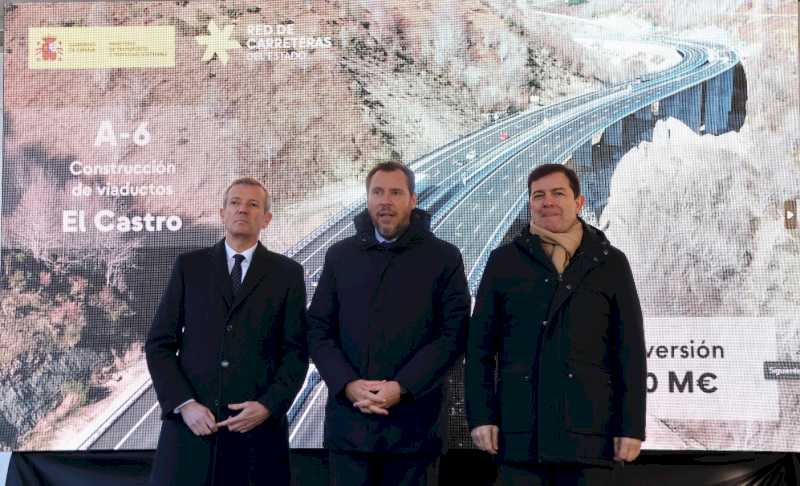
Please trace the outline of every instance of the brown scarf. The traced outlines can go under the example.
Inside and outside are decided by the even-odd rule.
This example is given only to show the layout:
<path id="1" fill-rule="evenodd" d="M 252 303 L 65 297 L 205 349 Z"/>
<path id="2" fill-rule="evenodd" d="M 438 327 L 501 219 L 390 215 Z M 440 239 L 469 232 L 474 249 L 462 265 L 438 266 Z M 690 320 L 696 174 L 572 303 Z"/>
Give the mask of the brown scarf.
<path id="1" fill-rule="evenodd" d="M 536 225 L 531 220 L 530 231 L 534 234 L 539 236 L 541 240 L 544 252 L 551 258 L 553 263 L 559 274 L 563 273 L 569 262 L 577 250 L 582 240 L 583 230 L 581 222 L 577 220 L 565 233 L 554 233 Z"/>

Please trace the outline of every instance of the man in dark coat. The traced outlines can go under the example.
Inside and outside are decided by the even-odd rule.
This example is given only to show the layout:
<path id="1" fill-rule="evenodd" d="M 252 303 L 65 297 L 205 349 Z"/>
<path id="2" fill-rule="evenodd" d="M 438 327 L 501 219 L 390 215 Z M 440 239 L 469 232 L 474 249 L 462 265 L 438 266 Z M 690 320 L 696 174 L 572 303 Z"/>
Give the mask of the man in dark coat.
<path id="1" fill-rule="evenodd" d="M 476 446 L 498 457 L 502 485 L 573 484 L 610 484 L 614 461 L 634 461 L 645 435 L 646 363 L 642 315 L 631 270 L 624 253 L 610 245 L 603 233 L 577 218 L 584 201 L 575 172 L 559 164 L 546 164 L 534 170 L 529 178 L 531 225 L 511 243 L 500 247 L 491 254 L 480 284 L 468 339 L 465 385 L 468 424 Z"/>
<path id="2" fill-rule="evenodd" d="M 461 255 L 456 247 L 435 237 L 429 229 L 430 215 L 416 208 L 412 171 L 400 163 L 388 162 L 373 167 L 367 178 L 368 209 L 355 218 L 356 235 L 336 243 L 327 251 L 323 271 L 309 310 L 309 343 L 311 355 L 329 390 L 325 422 L 325 444 L 329 451 L 332 484 L 339 486 L 379 485 L 435 485 L 436 464 L 445 446 L 447 419 L 444 410 L 446 403 L 444 376 L 463 350 L 468 322 L 469 298 Z"/>
<path id="3" fill-rule="evenodd" d="M 161 408 L 163 422 L 151 478 L 151 484 L 185 486 L 204 485 L 289 485 L 287 425 L 285 415 L 304 378 L 308 363 L 305 329 L 305 289 L 301 265 L 268 250 L 259 242 L 259 233 L 270 223 L 269 194 L 256 179 L 243 178 L 235 180 L 226 190 L 220 215 L 225 229 L 225 238 L 213 247 L 179 255 L 153 322 L 145 347 L 148 365 Z"/>

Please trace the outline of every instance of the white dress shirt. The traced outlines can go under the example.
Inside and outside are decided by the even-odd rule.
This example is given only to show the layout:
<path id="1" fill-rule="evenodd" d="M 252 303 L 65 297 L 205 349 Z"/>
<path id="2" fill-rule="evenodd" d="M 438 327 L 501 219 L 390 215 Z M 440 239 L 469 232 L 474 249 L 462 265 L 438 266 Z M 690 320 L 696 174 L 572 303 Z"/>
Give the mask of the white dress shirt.
<path id="1" fill-rule="evenodd" d="M 233 257 L 237 254 L 241 254 L 246 258 L 241 262 L 242 273 L 242 282 L 244 280 L 257 245 L 257 243 L 244 251 L 238 252 L 228 245 L 227 241 L 225 241 L 226 258 L 228 273 L 230 274 L 235 264 L 235 260 Z"/>
<path id="2" fill-rule="evenodd" d="M 382 236 L 376 228 L 374 231 L 375 238 L 379 243 L 383 243 L 385 242 L 392 243 L 396 241 L 397 241 L 398 237 L 396 237 L 390 240 Z"/>

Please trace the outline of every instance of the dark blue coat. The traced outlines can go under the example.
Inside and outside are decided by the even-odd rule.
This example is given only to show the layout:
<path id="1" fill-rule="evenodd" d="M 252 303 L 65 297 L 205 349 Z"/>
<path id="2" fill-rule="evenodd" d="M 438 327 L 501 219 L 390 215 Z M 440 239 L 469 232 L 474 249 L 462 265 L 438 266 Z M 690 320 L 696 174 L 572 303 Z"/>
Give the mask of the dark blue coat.
<path id="1" fill-rule="evenodd" d="M 435 237 L 429 229 L 430 215 L 414 209 L 409 227 L 397 242 L 385 248 L 376 241 L 372 223 L 366 210 L 355 219 L 357 234 L 333 245 L 327 252 L 321 277 L 309 310 L 309 348 L 311 356 L 329 390 L 325 423 L 325 446 L 334 450 L 373 452 L 440 454 L 445 446 L 447 419 L 445 412 L 446 398 L 444 379 L 447 371 L 463 352 L 470 302 L 461 255 L 456 247 Z M 397 380 L 408 392 L 399 403 L 390 409 L 388 416 L 367 415 L 354 408 L 344 393 L 345 385 L 356 379 Z"/>
<path id="2" fill-rule="evenodd" d="M 284 476 L 288 484 L 288 441 L 285 415 L 304 379 L 308 364 L 305 330 L 305 289 L 302 268 L 299 264 L 258 244 L 241 289 L 234 298 L 228 272 L 224 245 L 223 240 L 213 247 L 179 255 L 155 317 L 145 345 L 148 366 L 161 408 L 163 423 L 152 474 L 153 484 L 188 486 L 205 484 L 209 471 L 222 466 L 241 475 L 241 482 L 232 477 L 226 478 L 225 484 L 281 484 Z M 245 434 L 229 433 L 231 439 L 226 444 L 225 457 L 233 463 L 222 464 L 216 444 L 217 434 L 204 437 L 195 436 L 173 409 L 191 397 L 210 409 L 219 421 L 237 412 L 227 410 L 227 404 L 256 400 L 266 406 L 272 415 L 262 424 Z"/>
<path id="3" fill-rule="evenodd" d="M 620 436 L 645 439 L 646 361 L 642 315 L 633 277 L 627 260 L 623 253 L 609 244 L 602 232 L 584 223 L 584 236 L 580 246 L 561 277 L 542 249 L 540 239 L 526 231 L 511 243 L 495 249 L 488 261 L 479 289 L 469 332 L 465 373 L 465 389 L 467 416 L 470 429 L 485 424 L 498 425 L 500 430 L 499 460 L 529 462 L 564 462 L 606 464 L 613 460 L 613 437 Z"/>

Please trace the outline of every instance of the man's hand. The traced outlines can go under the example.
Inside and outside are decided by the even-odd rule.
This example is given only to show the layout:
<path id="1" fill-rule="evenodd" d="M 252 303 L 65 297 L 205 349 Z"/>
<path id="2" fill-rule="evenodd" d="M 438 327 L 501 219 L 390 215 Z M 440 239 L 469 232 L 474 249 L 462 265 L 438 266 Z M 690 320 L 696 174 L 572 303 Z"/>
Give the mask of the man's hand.
<path id="1" fill-rule="evenodd" d="M 389 415 L 388 409 L 399 403 L 402 397 L 402 388 L 398 381 L 383 381 L 377 383 L 373 389 L 378 389 L 372 395 L 363 400 L 354 403 L 355 406 L 365 413 L 378 413 L 382 415 Z M 370 407 L 378 407 L 379 411 L 374 411 Z M 367 411 L 363 411 L 366 407 Z"/>
<path id="2" fill-rule="evenodd" d="M 487 452 L 492 455 L 498 454 L 499 430 L 498 426 L 489 424 L 476 427 L 471 430 L 471 436 L 475 446 L 479 449 Z"/>
<path id="3" fill-rule="evenodd" d="M 634 461 L 640 454 L 642 440 L 626 437 L 614 437 L 614 454 L 615 452 L 614 460 L 620 462 L 624 461 L 629 462 Z"/>
<path id="4" fill-rule="evenodd" d="M 242 403 L 229 404 L 228 408 L 232 410 L 242 410 L 237 414 L 223 421 L 216 424 L 217 427 L 227 427 L 230 432 L 248 432 L 265 421 L 270 415 L 270 411 L 258 401 L 247 401 Z"/>
<path id="5" fill-rule="evenodd" d="M 382 408 L 382 404 L 381 399 L 377 398 L 377 394 L 380 390 L 380 387 L 385 381 L 359 379 L 348 383 L 345 388 L 345 394 L 350 401 L 363 413 L 372 414 L 388 415 L 388 411 Z"/>
<path id="6" fill-rule="evenodd" d="M 216 420 L 212 412 L 206 407 L 196 401 L 192 401 L 187 403 L 180 408 L 179 412 L 183 420 L 193 433 L 198 436 L 205 436 L 217 432 L 217 427 Z"/>

